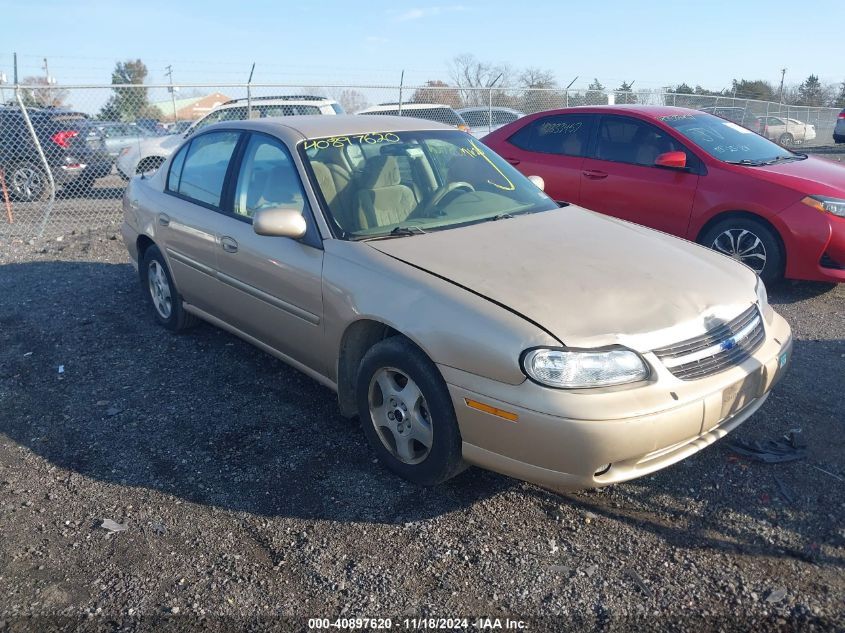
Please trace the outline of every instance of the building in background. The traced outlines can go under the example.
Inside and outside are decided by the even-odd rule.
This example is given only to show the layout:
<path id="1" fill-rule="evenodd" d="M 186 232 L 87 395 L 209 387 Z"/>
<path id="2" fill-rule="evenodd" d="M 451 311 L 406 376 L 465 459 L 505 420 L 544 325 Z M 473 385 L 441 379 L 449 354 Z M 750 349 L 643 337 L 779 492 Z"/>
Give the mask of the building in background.
<path id="1" fill-rule="evenodd" d="M 162 112 L 161 121 L 189 120 L 195 120 L 205 115 L 212 110 L 212 109 L 231 99 L 218 91 L 209 95 L 184 98 L 175 100 L 175 118 L 174 115 L 174 101 L 169 99 L 150 104 Z"/>

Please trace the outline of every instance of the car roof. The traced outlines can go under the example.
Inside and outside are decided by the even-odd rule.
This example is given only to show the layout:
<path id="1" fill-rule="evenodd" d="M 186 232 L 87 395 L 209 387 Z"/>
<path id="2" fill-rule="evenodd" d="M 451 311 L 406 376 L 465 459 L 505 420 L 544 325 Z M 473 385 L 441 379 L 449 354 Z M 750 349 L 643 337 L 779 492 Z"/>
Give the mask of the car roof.
<path id="1" fill-rule="evenodd" d="M 617 114 L 627 114 L 636 113 L 651 118 L 659 118 L 665 116 L 688 114 L 692 115 L 697 114 L 702 114 L 702 111 L 696 109 L 670 106 L 643 105 L 637 104 L 618 104 L 616 105 L 605 105 L 581 106 L 549 110 L 538 114 L 546 115 L 572 113 L 594 113 Z"/>
<path id="2" fill-rule="evenodd" d="M 246 129 L 274 134 L 293 143 L 305 139 L 312 138 L 392 132 L 431 130 L 456 130 L 453 126 L 413 117 L 388 116 L 372 117 L 352 115 L 325 116 L 321 115 L 296 115 L 281 117 L 270 117 L 245 121 L 227 121 L 210 126 L 205 129 L 224 128 Z"/>
<path id="3" fill-rule="evenodd" d="M 491 110 L 494 111 L 506 112 L 510 113 L 523 115 L 523 113 L 515 109 L 507 107 L 499 106 L 494 106 L 490 107 L 484 106 L 474 106 L 470 107 L 465 107 L 455 110 L 460 114 L 467 112 L 472 112 L 479 111 L 486 112 Z"/>
<path id="4" fill-rule="evenodd" d="M 424 103 L 415 102 L 411 103 L 402 103 L 401 106 L 402 110 L 428 109 L 433 108 L 439 108 L 452 110 L 451 106 L 445 104 L 431 103 Z M 372 106 L 359 111 L 362 112 L 390 111 L 399 109 L 399 102 L 393 103 L 380 104 L 376 106 Z"/>

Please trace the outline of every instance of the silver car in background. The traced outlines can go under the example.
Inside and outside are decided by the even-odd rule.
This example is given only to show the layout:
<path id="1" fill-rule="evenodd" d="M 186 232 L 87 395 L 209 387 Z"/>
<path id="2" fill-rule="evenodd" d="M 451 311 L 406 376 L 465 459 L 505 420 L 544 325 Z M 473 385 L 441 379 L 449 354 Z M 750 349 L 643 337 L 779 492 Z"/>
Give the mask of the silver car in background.
<path id="1" fill-rule="evenodd" d="M 478 106 L 462 108 L 457 110 L 458 114 L 462 117 L 469 127 L 471 135 L 480 138 L 503 126 L 513 122 L 526 115 L 522 112 L 506 107 L 491 107 Z"/>

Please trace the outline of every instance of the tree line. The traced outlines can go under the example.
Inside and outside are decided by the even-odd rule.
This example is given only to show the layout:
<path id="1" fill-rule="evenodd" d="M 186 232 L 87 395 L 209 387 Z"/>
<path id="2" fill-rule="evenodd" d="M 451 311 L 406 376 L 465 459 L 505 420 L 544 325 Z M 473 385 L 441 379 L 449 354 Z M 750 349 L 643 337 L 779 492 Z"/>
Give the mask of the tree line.
<path id="1" fill-rule="evenodd" d="M 509 106 L 529 113 L 563 105 L 571 106 L 607 103 L 606 92 L 614 92 L 616 103 L 636 103 L 638 98 L 632 82 L 624 81 L 616 88 L 608 88 L 597 79 L 593 80 L 585 90 L 568 91 L 561 87 L 553 71 L 537 67 L 517 69 L 506 63 L 494 63 L 478 60 L 472 53 L 455 56 L 449 66 L 449 79 L 431 79 L 411 94 L 410 101 L 442 103 L 456 108 L 487 105 L 491 102 L 498 106 Z M 845 107 L 845 82 L 823 85 L 818 76 L 811 73 L 802 83 L 775 87 L 771 82 L 760 79 L 734 79 L 729 87 L 715 91 L 684 82 L 665 88 L 665 92 L 679 96 L 673 100 L 676 105 L 694 105 L 700 102 L 680 95 L 692 95 L 698 97 L 732 97 L 814 107 Z M 162 113 L 149 103 L 148 89 L 143 86 L 148 74 L 147 66 L 138 58 L 117 62 L 111 76 L 112 94 L 96 116 L 106 120 L 134 120 L 138 118 L 160 118 Z M 68 90 L 51 84 L 43 77 L 24 77 L 22 84 L 30 86 L 22 91 L 22 98 L 29 107 L 59 107 L 67 105 Z M 349 112 L 355 112 L 369 105 L 364 94 L 351 87 L 327 92 Z"/>

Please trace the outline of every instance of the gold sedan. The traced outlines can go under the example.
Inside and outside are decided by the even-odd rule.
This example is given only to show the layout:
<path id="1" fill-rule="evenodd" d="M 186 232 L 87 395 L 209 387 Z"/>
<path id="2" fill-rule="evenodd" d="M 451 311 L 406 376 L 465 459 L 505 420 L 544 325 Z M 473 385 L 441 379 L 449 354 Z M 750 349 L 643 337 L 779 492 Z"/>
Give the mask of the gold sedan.
<path id="1" fill-rule="evenodd" d="M 229 122 L 211 126 L 186 141 L 151 177 L 134 177 L 125 193 L 123 235 L 158 322 L 172 331 L 185 328 L 198 318 L 228 330 L 335 390 L 344 416 L 358 416 L 374 452 L 387 468 L 411 481 L 431 485 L 447 480 L 469 463 L 558 489 L 595 487 L 634 478 L 675 463 L 719 439 L 757 411 L 789 363 L 792 341 L 789 325 L 768 305 L 764 285 L 748 267 L 715 252 L 655 231 L 550 200 L 538 179 L 527 179 L 470 135 L 437 123 L 410 118 L 336 116 Z"/>

